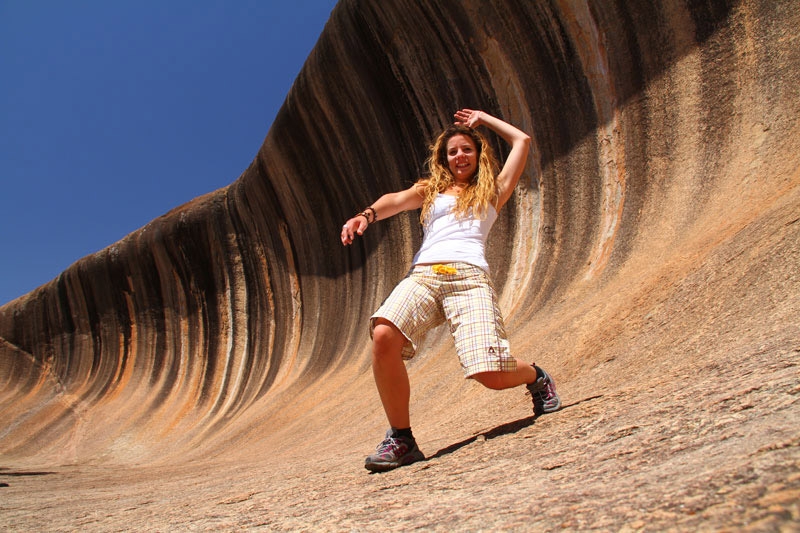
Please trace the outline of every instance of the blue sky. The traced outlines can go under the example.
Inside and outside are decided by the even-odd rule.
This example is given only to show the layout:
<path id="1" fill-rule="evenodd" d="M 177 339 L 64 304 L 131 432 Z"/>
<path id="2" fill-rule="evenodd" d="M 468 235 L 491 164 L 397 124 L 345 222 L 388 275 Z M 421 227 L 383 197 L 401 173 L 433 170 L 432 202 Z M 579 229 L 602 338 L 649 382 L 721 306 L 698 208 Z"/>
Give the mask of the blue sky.
<path id="1" fill-rule="evenodd" d="M 328 19 L 336 0 L 118 0 L 0 0 L 0 269 L 0 306 L 51 280 L 77 260 L 105 248 L 173 208 L 233 182 L 253 160 L 279 108 Z"/>

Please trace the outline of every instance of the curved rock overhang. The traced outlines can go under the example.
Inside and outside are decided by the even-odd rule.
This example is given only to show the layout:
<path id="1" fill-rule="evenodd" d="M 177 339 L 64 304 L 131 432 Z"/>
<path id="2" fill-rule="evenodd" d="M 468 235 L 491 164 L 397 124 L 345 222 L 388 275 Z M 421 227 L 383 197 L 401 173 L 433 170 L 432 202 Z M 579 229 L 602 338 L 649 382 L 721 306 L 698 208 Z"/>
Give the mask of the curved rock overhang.
<path id="1" fill-rule="evenodd" d="M 427 145 L 460 107 L 482 108 L 527 130 L 533 138 L 531 157 L 518 188 L 494 229 L 488 255 L 514 345 L 555 369 L 568 393 L 589 395 L 622 372 L 635 376 L 672 372 L 677 352 L 724 361 L 732 349 L 773 339 L 798 339 L 798 211 L 800 15 L 793 2 L 515 1 L 340 1 L 252 164 L 232 185 L 173 210 L 110 247 L 77 262 L 53 281 L 0 309 L 0 451 L 8 461 L 139 461 L 218 454 L 223 448 L 317 426 L 319 420 L 374 426 L 382 417 L 370 387 L 367 318 L 405 271 L 421 235 L 413 213 L 377 223 L 350 249 L 337 240 L 342 222 L 381 194 L 405 187 L 422 174 Z M 439 377 L 418 378 L 420 402 L 444 421 L 453 411 L 441 373 L 450 372 L 446 339 L 432 343 L 431 356 L 409 367 L 415 376 L 434 367 Z M 745 276 L 753 292 L 740 292 Z M 279 438 L 269 448 L 281 454 Z"/>

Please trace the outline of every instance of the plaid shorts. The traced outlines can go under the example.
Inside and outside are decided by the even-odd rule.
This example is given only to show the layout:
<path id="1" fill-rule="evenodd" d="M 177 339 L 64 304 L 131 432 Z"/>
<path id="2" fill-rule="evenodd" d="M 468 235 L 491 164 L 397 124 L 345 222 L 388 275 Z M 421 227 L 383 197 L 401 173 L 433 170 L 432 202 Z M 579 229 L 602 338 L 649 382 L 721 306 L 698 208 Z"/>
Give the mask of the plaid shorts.
<path id="1" fill-rule="evenodd" d="M 516 359 L 510 355 L 503 320 L 500 313 L 495 292 L 488 274 L 481 268 L 465 263 L 449 263 L 442 265 L 418 265 L 400 282 L 370 319 L 370 335 L 375 325 L 375 319 L 384 318 L 396 326 L 408 340 L 402 351 L 403 359 L 411 359 L 428 331 L 447 321 L 465 377 L 488 371 L 503 371 L 510 372 L 516 370 Z"/>

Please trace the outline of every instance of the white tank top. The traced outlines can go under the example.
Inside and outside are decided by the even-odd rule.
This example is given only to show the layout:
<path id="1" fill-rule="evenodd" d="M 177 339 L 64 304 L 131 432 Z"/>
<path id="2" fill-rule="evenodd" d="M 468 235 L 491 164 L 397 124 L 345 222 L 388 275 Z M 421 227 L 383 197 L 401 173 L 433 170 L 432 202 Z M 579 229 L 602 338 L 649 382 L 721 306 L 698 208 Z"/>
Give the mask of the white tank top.
<path id="1" fill-rule="evenodd" d="M 413 261 L 414 265 L 421 264 L 463 262 L 477 266 L 489 273 L 489 267 L 485 257 L 485 244 L 488 234 L 498 215 L 493 205 L 490 204 L 486 218 L 482 220 L 476 218 L 471 214 L 466 218 L 458 220 L 452 212 L 457 200 L 455 196 L 440 194 L 435 199 L 432 206 L 430 216 L 424 228 L 423 242 Z"/>

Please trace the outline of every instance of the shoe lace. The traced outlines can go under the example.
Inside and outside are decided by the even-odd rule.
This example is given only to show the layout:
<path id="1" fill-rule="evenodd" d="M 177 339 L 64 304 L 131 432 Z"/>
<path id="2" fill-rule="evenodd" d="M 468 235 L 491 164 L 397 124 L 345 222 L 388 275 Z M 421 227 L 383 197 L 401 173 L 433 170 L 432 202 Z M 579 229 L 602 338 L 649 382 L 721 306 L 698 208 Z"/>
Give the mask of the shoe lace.
<path id="1" fill-rule="evenodd" d="M 532 398 L 545 402 L 555 397 L 556 394 L 552 383 L 549 379 L 541 378 L 528 387 L 528 394 L 530 394 Z"/>
<path id="2" fill-rule="evenodd" d="M 386 437 L 378 446 L 376 452 L 380 454 L 388 452 L 393 452 L 401 446 L 402 442 L 400 439 L 393 437 Z"/>

